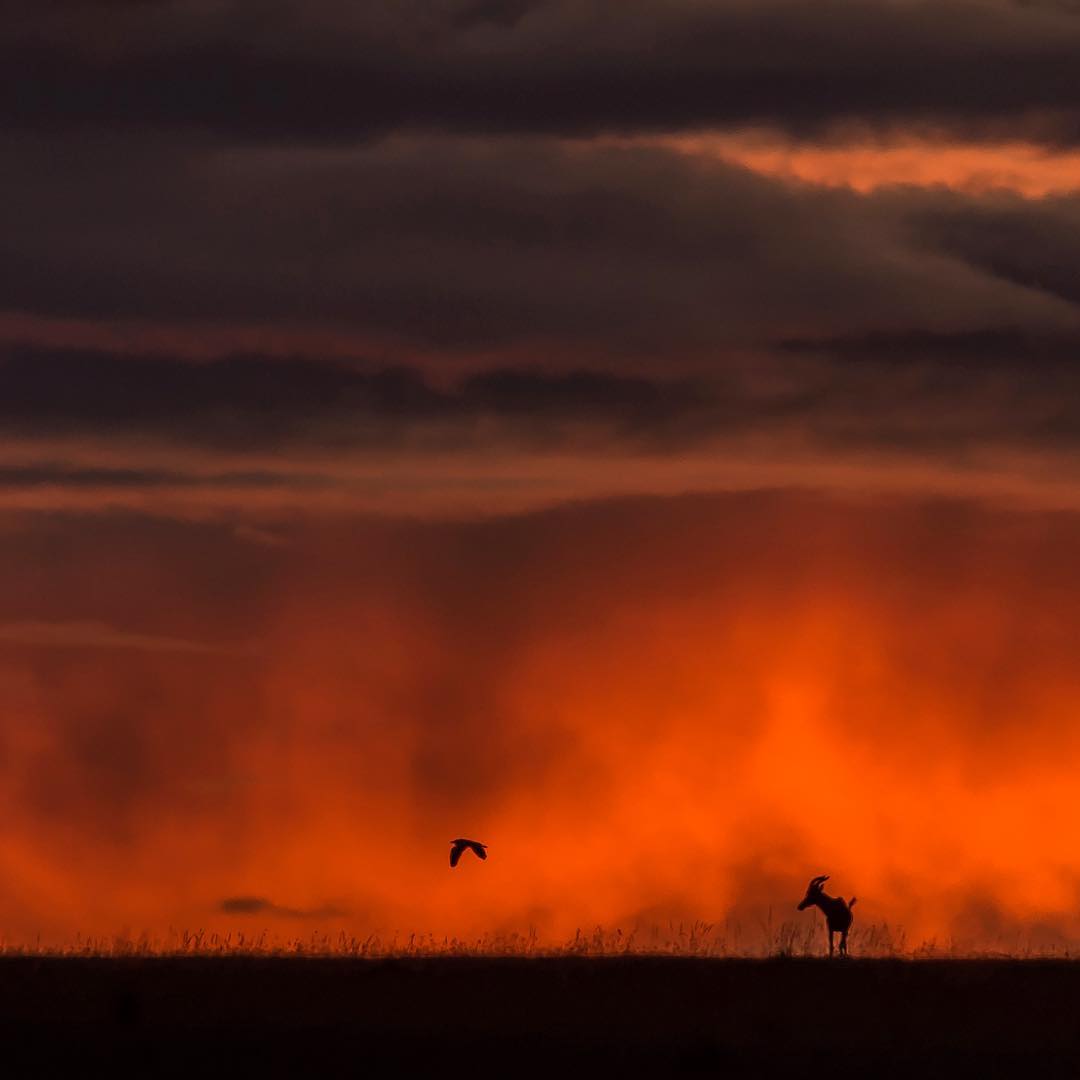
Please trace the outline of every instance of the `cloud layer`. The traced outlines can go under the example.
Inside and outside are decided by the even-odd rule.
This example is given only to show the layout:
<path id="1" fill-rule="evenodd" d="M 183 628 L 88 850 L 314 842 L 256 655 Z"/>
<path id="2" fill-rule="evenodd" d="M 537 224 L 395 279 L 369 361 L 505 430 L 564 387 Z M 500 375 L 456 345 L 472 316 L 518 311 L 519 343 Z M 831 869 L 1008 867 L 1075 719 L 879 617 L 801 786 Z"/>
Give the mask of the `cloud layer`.
<path id="1" fill-rule="evenodd" d="M 1 58 L 6 88 L 3 121 L 8 130 L 178 130 L 230 139 L 330 141 L 353 140 L 402 129 L 579 134 L 769 122 L 805 136 L 854 122 L 878 127 L 918 124 L 991 134 L 1030 126 L 1074 142 L 1080 87 L 1075 62 L 1080 36 L 1077 12 L 1067 3 L 1017 3 L 1012 0 L 838 0 L 825 9 L 795 0 L 687 0 L 658 4 L 645 0 L 450 1 L 374 7 L 336 0 L 214 3 L 187 0 L 181 3 L 35 5 L 25 1 Z"/>
<path id="2" fill-rule="evenodd" d="M 1076 870 L 1059 830 L 1073 831 L 1078 437 L 1080 10 L 1071 2 L 863 0 L 444 0 L 376 5 L 330 0 L 15 3 L 0 45 L 0 154 L 5 164 L 0 292 L 0 922 L 14 937 L 264 920 L 456 933 L 759 915 L 823 871 L 859 895 L 867 913 L 924 934 L 992 937 L 1008 926 L 1076 940 Z M 445 842 L 464 833 L 491 843 L 492 859 L 447 873 Z"/>
<path id="3" fill-rule="evenodd" d="M 103 521 L 85 527 L 62 572 L 40 553 L 69 535 L 63 520 L 42 521 L 3 537 L 3 590 L 12 609 L 94 610 L 139 640 L 156 639 L 162 625 L 203 628 L 205 650 L 130 650 L 128 641 L 0 642 L 5 831 L 0 853 L 7 934 L 60 936 L 110 927 L 235 926 L 237 919 L 285 929 L 296 917 L 358 932 L 412 930 L 455 934 L 535 927 L 546 937 L 597 923 L 629 927 L 673 918 L 742 919 L 747 936 L 768 908 L 794 904 L 810 874 L 831 872 L 839 888 L 859 892 L 861 920 L 904 925 L 913 938 L 954 935 L 989 946 L 997 933 L 1036 923 L 1074 939 L 1077 874 L 1055 828 L 1073 829 L 1075 759 L 1076 515 L 992 511 L 961 502 L 827 501 L 812 495 L 762 494 L 626 502 L 469 524 L 360 521 L 294 530 L 287 546 L 253 546 L 222 525 Z M 491 844 L 491 859 L 448 869 L 448 841 L 464 833 Z M 259 636 L 259 653 L 231 653 L 227 645 Z M 970 921 L 974 909 L 997 912 L 995 924 Z"/>

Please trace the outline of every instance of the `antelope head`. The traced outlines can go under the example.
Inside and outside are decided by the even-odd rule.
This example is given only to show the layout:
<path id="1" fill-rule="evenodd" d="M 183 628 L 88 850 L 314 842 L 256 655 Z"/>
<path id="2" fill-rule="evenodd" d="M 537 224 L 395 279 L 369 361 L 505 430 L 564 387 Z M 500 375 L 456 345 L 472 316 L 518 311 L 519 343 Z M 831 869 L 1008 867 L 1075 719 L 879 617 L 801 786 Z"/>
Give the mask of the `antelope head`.
<path id="1" fill-rule="evenodd" d="M 823 886 L 824 882 L 828 880 L 829 875 L 822 875 L 812 879 L 808 886 L 806 894 L 802 901 L 797 906 L 797 910 L 802 911 L 815 904 L 822 894 Z"/>

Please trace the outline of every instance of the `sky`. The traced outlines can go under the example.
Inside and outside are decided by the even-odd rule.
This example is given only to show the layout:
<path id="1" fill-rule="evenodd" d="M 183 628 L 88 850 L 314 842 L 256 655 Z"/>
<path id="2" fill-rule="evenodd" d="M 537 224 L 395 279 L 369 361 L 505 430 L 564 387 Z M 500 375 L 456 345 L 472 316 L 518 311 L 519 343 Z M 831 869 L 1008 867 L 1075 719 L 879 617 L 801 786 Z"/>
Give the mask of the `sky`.
<path id="1" fill-rule="evenodd" d="M 413 0 L 382 4 L 323 0 L 7 0 L 0 48 L 0 940 L 10 943 L 184 928 L 479 936 L 529 930 L 553 942 L 582 927 L 635 928 L 698 920 L 753 929 L 789 917 L 812 875 L 859 899 L 856 922 L 966 947 L 1080 945 L 1080 668 L 1080 64 L 1080 4 L 1065 0 Z M 449 840 L 463 835 L 489 843 L 491 858 L 448 867 Z"/>

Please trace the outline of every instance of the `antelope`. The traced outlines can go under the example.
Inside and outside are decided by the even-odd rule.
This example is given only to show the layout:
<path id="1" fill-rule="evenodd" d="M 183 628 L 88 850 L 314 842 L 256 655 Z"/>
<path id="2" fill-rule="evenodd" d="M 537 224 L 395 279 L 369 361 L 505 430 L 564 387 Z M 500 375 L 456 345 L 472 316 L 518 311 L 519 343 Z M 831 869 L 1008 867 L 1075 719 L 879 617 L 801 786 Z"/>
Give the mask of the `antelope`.
<path id="1" fill-rule="evenodd" d="M 853 920 L 851 909 L 857 901 L 856 896 L 847 902 L 841 897 L 830 896 L 823 891 L 823 883 L 829 879 L 829 875 L 822 875 L 811 879 L 805 897 L 797 906 L 798 911 L 802 911 L 811 906 L 818 906 L 826 917 L 829 940 L 829 957 L 834 955 L 834 933 L 840 933 L 839 951 L 841 956 L 847 956 L 847 936 Z"/>

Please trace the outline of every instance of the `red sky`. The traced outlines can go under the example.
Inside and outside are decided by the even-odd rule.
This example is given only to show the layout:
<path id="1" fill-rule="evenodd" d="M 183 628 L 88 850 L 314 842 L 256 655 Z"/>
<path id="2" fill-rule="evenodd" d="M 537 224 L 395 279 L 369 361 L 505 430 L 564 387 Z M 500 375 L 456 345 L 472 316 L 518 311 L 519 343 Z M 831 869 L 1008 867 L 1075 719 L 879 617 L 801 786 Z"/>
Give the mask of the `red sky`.
<path id="1" fill-rule="evenodd" d="M 0 140 L 6 161 L 0 347 L 0 934 L 8 942 L 176 928 L 502 933 L 534 927 L 551 941 L 595 923 L 628 928 L 697 918 L 749 928 L 790 914 L 812 874 L 859 898 L 857 920 L 966 946 L 1076 944 L 1079 858 L 1074 841 L 1077 598 L 1080 266 L 1080 20 L 1065 0 L 806 4 L 790 0 L 445 0 L 423 5 L 177 3 L 26 5 L 0 41 Z M 491 860 L 447 868 L 448 840 L 464 834 L 490 843 Z"/>
<path id="2" fill-rule="evenodd" d="M 4 587 L 14 609 L 43 607 L 43 624 L 14 620 L 3 629 L 5 837 L 0 852 L 8 938 L 200 925 L 306 932 L 310 926 L 479 934 L 533 926 L 555 939 L 593 922 L 629 928 L 671 918 L 740 919 L 749 938 L 771 904 L 782 918 L 811 874 L 831 871 L 839 890 L 860 895 L 860 919 L 905 926 L 910 936 L 991 943 L 1002 935 L 1053 943 L 1076 933 L 1072 779 L 1080 750 L 1073 733 L 1077 523 L 1071 514 L 990 509 L 959 502 L 825 499 L 817 495 L 777 492 L 583 506 L 479 523 L 344 522 L 294 527 L 270 544 L 219 524 L 153 525 L 116 517 L 92 524 L 59 568 L 49 558 L 71 524 L 67 518 L 7 532 Z M 315 917 L 227 916 L 214 912 L 224 899 L 254 896 Z M 491 844 L 490 862 L 446 866 L 447 840 L 461 832 Z"/>

